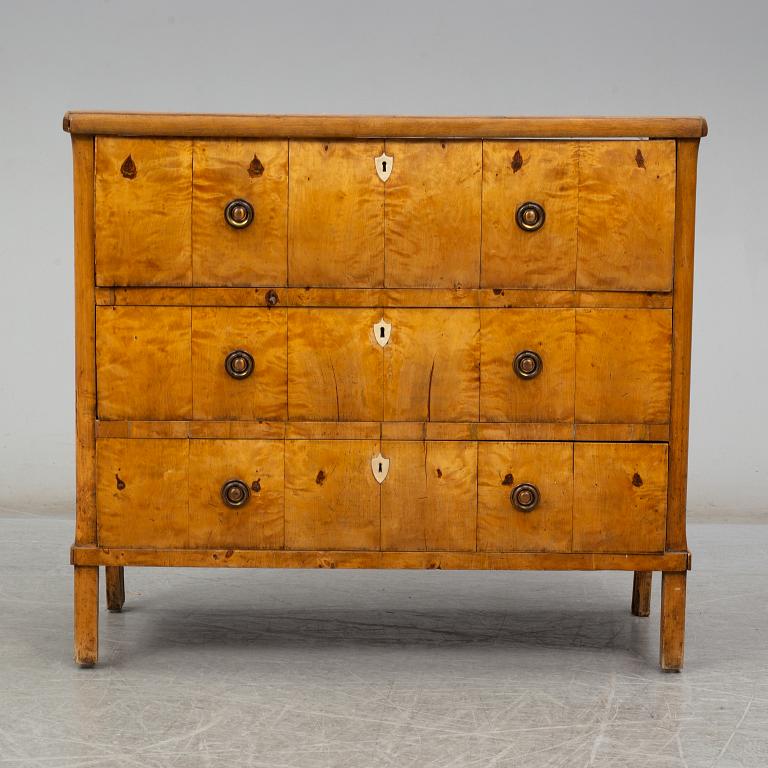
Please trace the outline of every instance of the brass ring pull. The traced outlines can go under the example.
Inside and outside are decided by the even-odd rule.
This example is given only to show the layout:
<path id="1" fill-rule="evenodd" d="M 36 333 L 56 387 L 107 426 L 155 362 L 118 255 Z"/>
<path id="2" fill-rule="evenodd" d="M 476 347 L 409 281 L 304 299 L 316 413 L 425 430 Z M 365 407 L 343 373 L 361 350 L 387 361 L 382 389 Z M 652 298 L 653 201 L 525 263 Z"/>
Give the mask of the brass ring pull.
<path id="1" fill-rule="evenodd" d="M 538 230 L 543 226 L 545 219 L 545 212 L 543 207 L 538 203 L 531 201 L 523 202 L 517 209 L 516 214 L 516 223 L 523 231 L 532 232 Z"/>
<path id="2" fill-rule="evenodd" d="M 235 350 L 227 355 L 225 362 L 225 369 L 228 375 L 235 379 L 244 379 L 250 376 L 254 368 L 254 360 L 252 355 L 246 351 L 242 350 Z"/>
<path id="3" fill-rule="evenodd" d="M 536 377 L 541 372 L 543 364 L 541 356 L 536 352 L 529 350 L 523 350 L 515 356 L 513 365 L 516 375 L 523 379 L 531 379 Z"/>
<path id="4" fill-rule="evenodd" d="M 223 501 L 228 507 L 235 508 L 242 507 L 248 502 L 250 495 L 250 491 L 246 483 L 239 480 L 229 480 L 222 485 L 221 492 L 221 497 Z"/>
<path id="5" fill-rule="evenodd" d="M 247 201 L 243 199 L 234 199 L 227 204 L 225 208 L 224 214 L 226 222 L 234 228 L 239 229 L 245 228 L 252 223 L 254 216 L 254 210 L 252 205 Z"/>
<path id="6" fill-rule="evenodd" d="M 538 489 L 534 484 L 524 483 L 515 487 L 510 494 L 510 501 L 517 509 L 524 512 L 528 512 L 532 510 L 538 505 L 540 498 L 540 494 Z"/>

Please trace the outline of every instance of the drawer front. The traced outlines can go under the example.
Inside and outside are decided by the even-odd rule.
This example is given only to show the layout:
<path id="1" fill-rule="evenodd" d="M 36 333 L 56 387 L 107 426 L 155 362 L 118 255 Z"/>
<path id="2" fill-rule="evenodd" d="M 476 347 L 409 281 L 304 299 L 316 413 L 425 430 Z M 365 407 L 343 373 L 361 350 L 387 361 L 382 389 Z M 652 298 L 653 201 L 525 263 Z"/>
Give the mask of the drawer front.
<path id="1" fill-rule="evenodd" d="M 246 309 L 197 307 L 192 309 L 192 369 L 193 415 L 195 419 L 208 419 L 285 420 L 287 413 L 287 396 L 286 311 L 278 308 L 271 309 L 251 308 Z"/>
<path id="2" fill-rule="evenodd" d="M 191 229 L 192 205 L 192 141 L 99 137 L 96 141 L 95 198 L 95 253 L 96 281 L 98 285 L 190 285 L 192 276 L 192 252 Z"/>
<path id="3" fill-rule="evenodd" d="M 543 443 L 481 442 L 478 448 L 478 510 L 477 551 L 540 551 L 567 552 L 571 550 L 573 514 L 573 443 Z M 539 498 L 531 510 L 518 508 L 514 500 L 523 494 L 527 485 L 532 485 Z M 518 503 L 526 500 L 525 495 Z"/>
<path id="4" fill-rule="evenodd" d="M 288 228 L 288 273 L 290 285 L 329 287 L 381 287 L 384 279 L 384 185 L 376 175 L 374 159 L 385 149 L 382 141 L 292 141 L 290 145 Z"/>
<path id="5" fill-rule="evenodd" d="M 498 141 L 484 143 L 483 195 L 483 252 L 482 287 L 646 291 L 670 291 L 672 287 L 676 171 L 675 141 L 622 141 L 534 142 Z M 518 209 L 529 201 L 538 204 L 544 212 L 529 228 L 517 222 Z"/>
<path id="6" fill-rule="evenodd" d="M 97 360 L 98 412 L 101 420 L 237 420 L 471 422 L 475 421 L 664 424 L 669 421 L 672 319 L 670 310 L 554 309 L 290 309 L 178 307 L 97 307 Z M 234 355 L 246 359 L 249 373 L 239 377 L 226 362 Z"/>
<path id="7" fill-rule="evenodd" d="M 662 552 L 665 547 L 668 450 L 666 444 L 611 443 L 333 440 L 129 439 L 101 438 L 97 441 L 96 494 L 99 546 L 109 547 L 226 548 L 333 550 L 527 552 Z"/>
<path id="8" fill-rule="evenodd" d="M 169 140 L 99 137 L 96 142 L 96 280 L 99 285 L 279 286 L 433 288 L 526 288 L 648 291 L 671 291 L 672 281 L 675 202 L 676 152 L 674 141 L 585 141 L 581 142 L 511 141 L 259 141 Z M 228 202 L 244 199 L 251 207 L 250 223 L 240 228 L 224 217 Z M 542 207 L 541 227 L 518 224 L 518 208 L 529 201 Z M 384 181 L 377 171 L 377 158 L 388 158 L 389 174 Z"/>
<path id="9" fill-rule="evenodd" d="M 477 474 L 477 443 L 454 441 L 382 441 L 381 452 L 390 462 L 387 476 L 381 487 L 381 549 L 387 551 L 474 551 L 476 546 Z"/>
<path id="10" fill-rule="evenodd" d="M 575 329 L 575 312 L 569 309 L 501 309 L 481 311 L 481 362 L 480 415 L 482 420 L 512 422 L 538 421 L 545 422 L 572 422 L 574 417 Z"/>
<path id="11" fill-rule="evenodd" d="M 379 441 L 363 440 L 285 440 L 285 549 L 378 550 L 380 546 L 380 487 L 372 472 L 371 461 L 379 452 Z"/>
<path id="12" fill-rule="evenodd" d="M 193 196 L 192 206 L 193 283 L 202 286 L 281 286 L 286 284 L 287 218 L 288 196 L 288 143 L 284 141 L 195 141 L 194 146 Z M 225 214 L 228 205 L 235 200 L 244 200 L 252 208 L 253 218 L 242 227 L 229 224 Z"/>
<path id="13" fill-rule="evenodd" d="M 577 552 L 662 552 L 665 547 L 667 493 L 668 448 L 666 444 L 598 443 L 575 444 L 574 453 L 574 525 L 573 549 Z"/>
<path id="14" fill-rule="evenodd" d="M 96 307 L 96 350 L 98 413 L 99 419 L 137 419 L 160 420 L 191 419 L 192 412 L 191 310 L 187 307 Z"/>
<path id="15" fill-rule="evenodd" d="M 479 286 L 481 223 L 482 142 L 475 141 L 386 141 L 386 152 L 393 157 L 392 173 L 386 184 L 386 285 L 391 287 L 473 288 Z"/>
<path id="16" fill-rule="evenodd" d="M 187 440 L 124 439 L 99 439 L 96 446 L 96 499 L 99 545 L 106 547 L 155 547 L 186 548 L 189 543 L 189 507 L 188 503 L 189 455 Z"/>

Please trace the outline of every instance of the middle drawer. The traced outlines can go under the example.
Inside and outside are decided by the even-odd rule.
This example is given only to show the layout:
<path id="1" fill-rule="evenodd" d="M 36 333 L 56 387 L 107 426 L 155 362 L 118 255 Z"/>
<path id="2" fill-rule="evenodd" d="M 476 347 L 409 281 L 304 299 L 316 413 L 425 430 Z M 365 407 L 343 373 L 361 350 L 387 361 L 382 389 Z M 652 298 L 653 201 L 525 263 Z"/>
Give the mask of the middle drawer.
<path id="1" fill-rule="evenodd" d="M 672 311 L 664 309 L 429 309 L 253 308 L 108 306 L 97 308 L 96 356 L 99 418 L 103 420 L 207 420 L 616 423 L 665 424 L 669 418 Z"/>

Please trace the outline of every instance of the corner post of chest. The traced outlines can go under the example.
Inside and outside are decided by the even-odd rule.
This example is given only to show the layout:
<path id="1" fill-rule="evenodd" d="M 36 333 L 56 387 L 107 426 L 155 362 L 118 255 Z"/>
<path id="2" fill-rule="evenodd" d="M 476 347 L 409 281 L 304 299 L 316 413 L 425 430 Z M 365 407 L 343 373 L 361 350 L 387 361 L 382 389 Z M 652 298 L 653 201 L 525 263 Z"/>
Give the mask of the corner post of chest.
<path id="1" fill-rule="evenodd" d="M 674 250 L 672 371 L 669 448 L 666 547 L 667 551 L 687 551 L 686 518 L 690 393 L 695 213 L 699 138 L 677 138 Z M 684 651 L 686 590 L 687 571 L 662 572 L 660 639 L 660 664 L 663 671 L 680 671 L 683 665 Z"/>
<path id="2" fill-rule="evenodd" d="M 97 526 L 95 492 L 96 443 L 95 438 L 96 398 L 95 345 L 95 227 L 94 212 L 95 140 L 93 136 L 72 134 L 74 190 L 75 321 L 76 421 L 76 519 L 75 545 L 97 545 Z M 76 566 L 74 571 L 74 660 L 82 666 L 92 666 L 98 661 L 99 566 Z"/>

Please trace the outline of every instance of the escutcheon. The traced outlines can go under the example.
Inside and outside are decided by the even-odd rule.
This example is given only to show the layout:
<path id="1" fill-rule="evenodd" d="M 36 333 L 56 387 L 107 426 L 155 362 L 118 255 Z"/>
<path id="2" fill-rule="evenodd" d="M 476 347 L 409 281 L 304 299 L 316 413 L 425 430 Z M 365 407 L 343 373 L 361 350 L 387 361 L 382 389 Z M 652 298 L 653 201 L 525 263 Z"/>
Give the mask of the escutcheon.
<path id="1" fill-rule="evenodd" d="M 376 341 L 381 347 L 385 347 L 389 343 L 391 332 L 391 323 L 387 322 L 383 317 L 379 322 L 374 324 L 373 327 L 374 336 Z"/>
<path id="2" fill-rule="evenodd" d="M 386 182 L 390 176 L 392 171 L 394 158 L 384 152 L 381 155 L 375 158 L 375 164 L 377 175 L 382 182 Z"/>
<path id="3" fill-rule="evenodd" d="M 371 463 L 372 470 L 374 477 L 380 485 L 387 477 L 390 464 L 390 459 L 382 456 L 381 452 L 372 458 Z"/>

